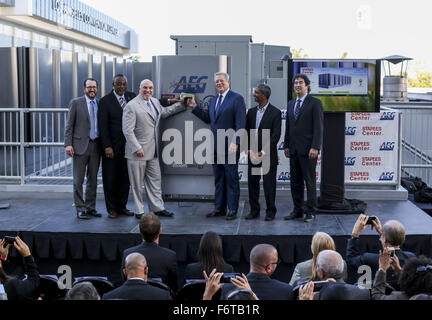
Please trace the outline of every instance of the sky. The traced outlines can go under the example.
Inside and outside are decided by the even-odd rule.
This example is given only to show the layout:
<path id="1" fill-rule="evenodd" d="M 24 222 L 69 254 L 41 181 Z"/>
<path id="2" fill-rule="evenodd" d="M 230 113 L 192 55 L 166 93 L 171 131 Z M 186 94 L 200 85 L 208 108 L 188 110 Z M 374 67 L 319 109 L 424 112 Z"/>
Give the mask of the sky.
<path id="1" fill-rule="evenodd" d="M 379 58 L 396 54 L 413 58 L 407 67 L 410 75 L 416 70 L 432 71 L 432 49 L 431 33 L 432 0 L 319 0 L 298 1 L 282 0 L 220 0 L 216 1 L 202 0 L 156 0 L 152 1 L 142 0 L 79 0 L 127 25 L 137 31 L 139 42 L 139 55 L 142 61 L 150 61 L 153 55 L 175 55 L 175 41 L 170 39 L 170 35 L 251 35 L 254 43 L 287 46 L 296 49 L 302 48 L 309 58 L 340 58 L 344 52 L 348 53 L 347 58 Z"/>

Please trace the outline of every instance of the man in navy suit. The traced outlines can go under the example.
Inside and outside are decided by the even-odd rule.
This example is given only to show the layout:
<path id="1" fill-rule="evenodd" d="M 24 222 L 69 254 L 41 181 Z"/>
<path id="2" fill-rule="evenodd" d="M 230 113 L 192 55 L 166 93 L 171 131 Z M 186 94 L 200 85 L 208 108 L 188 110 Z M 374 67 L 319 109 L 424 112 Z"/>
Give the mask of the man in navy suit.
<path id="1" fill-rule="evenodd" d="M 246 108 L 244 98 L 239 94 L 229 89 L 230 82 L 228 73 L 220 72 L 215 74 L 215 81 L 216 89 L 218 94 L 211 100 L 208 110 L 203 109 L 197 105 L 193 98 L 188 100 L 188 105 L 193 108 L 193 113 L 203 121 L 210 124 L 214 137 L 214 160 L 213 168 L 215 180 L 215 209 L 206 216 L 208 217 L 226 216 L 226 220 L 232 220 L 236 218 L 239 204 L 240 188 L 239 184 L 238 167 L 240 137 L 241 129 L 245 129 L 246 115 Z M 231 139 L 224 136 L 222 141 L 218 141 L 218 133 L 224 132 L 230 128 L 237 134 Z M 235 155 L 235 161 L 228 161 L 232 159 L 231 155 Z M 228 206 L 228 213 L 225 211 Z"/>
<path id="2" fill-rule="evenodd" d="M 298 98 L 290 100 L 287 110 L 285 138 L 284 141 L 284 148 L 285 156 L 290 159 L 291 192 L 294 204 L 294 210 L 287 216 L 283 219 L 287 220 L 303 218 L 304 210 L 304 185 L 306 184 L 307 193 L 306 214 L 304 218 L 305 223 L 313 220 L 316 209 L 316 170 L 317 158 L 322 144 L 323 128 L 323 113 L 321 101 L 313 97 L 309 94 L 310 90 L 310 80 L 305 74 L 297 74 L 294 79 L 294 89 Z"/>

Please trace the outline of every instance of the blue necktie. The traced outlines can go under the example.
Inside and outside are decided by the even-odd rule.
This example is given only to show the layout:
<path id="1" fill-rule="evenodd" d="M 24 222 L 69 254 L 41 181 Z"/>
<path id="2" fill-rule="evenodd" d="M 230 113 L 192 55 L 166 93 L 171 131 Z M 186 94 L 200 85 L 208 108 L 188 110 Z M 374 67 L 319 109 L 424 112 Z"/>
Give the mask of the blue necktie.
<path id="1" fill-rule="evenodd" d="M 97 110 L 97 106 L 94 100 L 91 100 L 90 103 L 90 125 L 91 123 L 90 130 L 90 139 L 94 140 L 95 139 L 98 137 L 97 130 L 96 118 Z"/>
<path id="2" fill-rule="evenodd" d="M 295 120 L 297 120 L 300 110 L 301 105 L 299 104 L 301 104 L 301 100 L 299 99 L 298 99 L 295 106 L 294 112 L 294 116 Z"/>
<path id="3" fill-rule="evenodd" d="M 223 97 L 221 93 L 218 98 L 218 100 L 215 110 L 216 116 L 218 112 L 221 105 L 222 99 Z"/>

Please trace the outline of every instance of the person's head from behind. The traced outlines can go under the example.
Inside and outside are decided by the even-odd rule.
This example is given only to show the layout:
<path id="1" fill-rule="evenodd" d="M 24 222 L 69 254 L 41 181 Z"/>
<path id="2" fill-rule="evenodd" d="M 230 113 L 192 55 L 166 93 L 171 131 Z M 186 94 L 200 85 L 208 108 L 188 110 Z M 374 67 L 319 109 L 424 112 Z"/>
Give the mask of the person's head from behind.
<path id="1" fill-rule="evenodd" d="M 244 289 L 236 289 L 229 293 L 227 297 L 227 300 L 257 300 L 255 297 L 254 293 L 252 291 Z"/>
<path id="2" fill-rule="evenodd" d="M 337 252 L 333 250 L 323 250 L 318 254 L 316 266 L 316 272 L 319 280 L 326 280 L 330 278 L 337 280 L 343 278 L 344 262 L 341 255 Z"/>
<path id="3" fill-rule="evenodd" d="M 250 253 L 250 272 L 257 273 L 265 274 L 269 276 L 274 273 L 276 269 L 278 264 L 279 264 L 278 253 L 275 247 L 271 245 L 267 244 L 259 244 L 252 249 Z"/>
<path id="4" fill-rule="evenodd" d="M 404 243 L 405 239 L 405 229 L 403 226 L 399 221 L 395 220 L 389 220 L 383 225 L 381 237 L 380 238 L 383 248 L 388 247 L 394 247 L 398 248 Z"/>
<path id="5" fill-rule="evenodd" d="M 311 249 L 313 255 L 312 260 L 312 275 L 311 280 L 314 281 L 318 280 L 318 276 L 316 272 L 316 261 L 319 253 L 324 250 L 331 250 L 335 251 L 336 249 L 334 241 L 331 236 L 324 232 L 316 232 L 312 238 Z"/>
<path id="6" fill-rule="evenodd" d="M 65 300 L 100 300 L 100 297 L 96 289 L 91 282 L 85 281 L 84 282 L 80 282 L 76 284 L 69 290 L 68 291 L 66 295 Z"/>
<path id="7" fill-rule="evenodd" d="M 213 268 L 217 268 L 217 271 L 222 272 L 222 268 L 225 262 L 223 258 L 223 254 L 222 241 L 219 235 L 215 232 L 209 231 L 202 236 L 197 254 L 198 260 L 207 274 L 210 274 Z"/>
<path id="8" fill-rule="evenodd" d="M 418 257 L 413 257 L 406 261 L 401 273 L 399 280 L 401 290 L 405 292 L 409 297 L 419 294 L 423 294 L 432 295 L 432 260 L 424 256 L 420 256 Z"/>
<path id="9" fill-rule="evenodd" d="M 159 238 L 159 236 L 162 231 L 161 225 L 160 221 L 158 217 L 152 213 L 146 213 L 141 217 L 139 225 L 140 232 L 143 239 L 147 242 L 157 242 Z"/>
<path id="10" fill-rule="evenodd" d="M 142 254 L 135 252 L 128 255 L 125 260 L 125 268 L 123 269 L 124 275 L 125 275 L 127 279 L 136 278 L 140 278 L 146 281 L 147 279 L 148 272 L 148 268 L 146 259 Z"/>

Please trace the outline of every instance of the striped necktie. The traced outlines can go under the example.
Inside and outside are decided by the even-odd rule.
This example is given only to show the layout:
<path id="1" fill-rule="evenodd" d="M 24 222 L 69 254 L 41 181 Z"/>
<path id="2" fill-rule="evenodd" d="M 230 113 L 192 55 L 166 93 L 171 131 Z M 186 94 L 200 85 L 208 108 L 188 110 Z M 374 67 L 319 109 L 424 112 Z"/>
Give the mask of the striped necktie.
<path id="1" fill-rule="evenodd" d="M 301 105 L 301 101 L 302 100 L 298 99 L 295 106 L 294 113 L 294 117 L 296 121 L 297 119 L 300 111 Z"/>
<path id="2" fill-rule="evenodd" d="M 119 102 L 122 108 L 124 109 L 126 105 L 126 102 L 124 98 L 123 97 L 119 97 Z"/>
<path id="3" fill-rule="evenodd" d="M 221 93 L 218 98 L 218 100 L 215 110 L 216 116 L 218 112 L 221 105 L 221 104 L 223 97 Z"/>

